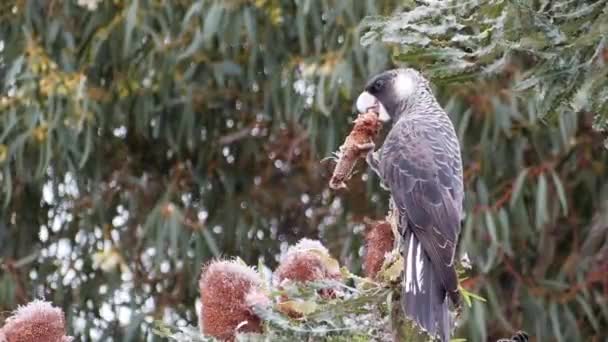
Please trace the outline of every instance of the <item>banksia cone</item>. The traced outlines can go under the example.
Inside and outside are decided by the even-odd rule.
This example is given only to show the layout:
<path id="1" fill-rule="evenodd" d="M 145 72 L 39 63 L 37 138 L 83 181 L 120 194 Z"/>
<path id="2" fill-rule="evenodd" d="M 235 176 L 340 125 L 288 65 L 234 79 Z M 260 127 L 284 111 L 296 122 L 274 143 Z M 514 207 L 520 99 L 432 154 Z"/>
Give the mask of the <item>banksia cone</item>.
<path id="1" fill-rule="evenodd" d="M 26 305 L 19 307 L 12 316 L 7 319 L 5 325 L 0 330 L 0 342 L 70 342 L 73 338 L 66 335 L 66 331 L 64 314 L 61 309 L 53 307 L 50 302 L 36 300 Z"/>
<path id="2" fill-rule="evenodd" d="M 366 276 L 370 278 L 375 278 L 379 271 L 380 271 L 385 259 L 386 254 L 392 251 L 394 244 L 394 235 L 390 223 L 386 221 L 377 221 L 372 223 L 367 232 L 365 238 L 365 254 L 363 264 L 363 268 Z"/>
<path id="3" fill-rule="evenodd" d="M 264 294 L 261 290 L 261 280 L 257 272 L 251 268 L 236 261 L 218 260 L 205 266 L 199 283 L 202 305 L 200 319 L 200 327 L 203 334 L 223 340 L 233 341 L 237 332 L 251 332 L 262 333 L 261 319 L 252 312 L 251 307 L 255 305 L 264 304 Z"/>
<path id="4" fill-rule="evenodd" d="M 279 285 L 286 281 L 304 282 L 328 279 L 338 280 L 341 275 L 337 262 L 331 258 L 327 249 L 318 240 L 302 239 L 295 245 L 290 247 L 282 259 L 275 273 L 275 282 Z"/>
<path id="5" fill-rule="evenodd" d="M 283 256 L 279 265 L 274 274 L 274 281 L 276 286 L 280 288 L 288 282 L 306 282 L 324 280 L 339 280 L 341 276 L 338 262 L 330 256 L 328 251 L 318 240 L 302 239 L 295 245 L 289 248 Z M 287 295 L 282 295 L 279 299 L 279 310 L 293 318 L 299 318 L 308 310 L 306 303 L 302 303 L 290 300 Z M 335 296 L 336 292 L 330 288 L 319 290 L 320 295 L 327 298 Z"/>
<path id="6" fill-rule="evenodd" d="M 264 291 L 258 287 L 251 289 L 247 294 L 245 298 L 247 305 L 251 308 L 256 307 L 260 307 L 264 308 L 272 305 L 272 301 Z"/>
<path id="7" fill-rule="evenodd" d="M 375 112 L 369 111 L 358 116 L 350 133 L 345 140 L 344 144 L 340 147 L 339 154 L 339 158 L 329 183 L 330 188 L 335 190 L 347 188 L 345 182 L 350 178 L 355 165 L 358 159 L 364 158 L 369 150 L 374 147 L 373 141 L 381 128 L 382 124 Z M 361 147 L 367 145 L 367 149 Z"/>

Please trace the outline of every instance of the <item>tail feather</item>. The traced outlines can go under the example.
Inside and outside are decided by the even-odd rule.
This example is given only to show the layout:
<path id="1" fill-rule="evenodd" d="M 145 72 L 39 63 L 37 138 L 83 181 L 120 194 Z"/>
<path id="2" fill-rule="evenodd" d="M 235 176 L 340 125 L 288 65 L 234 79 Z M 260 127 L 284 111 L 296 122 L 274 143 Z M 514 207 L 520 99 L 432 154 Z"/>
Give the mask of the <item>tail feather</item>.
<path id="1" fill-rule="evenodd" d="M 405 233 L 405 240 L 404 251 L 408 251 L 404 254 L 405 264 L 404 283 L 402 289 L 402 300 L 401 304 L 406 317 L 414 321 L 430 335 L 441 341 L 445 342 L 449 341 L 451 326 L 446 292 L 442 285 L 441 280 L 434 271 L 431 262 L 416 237 L 410 230 Z"/>

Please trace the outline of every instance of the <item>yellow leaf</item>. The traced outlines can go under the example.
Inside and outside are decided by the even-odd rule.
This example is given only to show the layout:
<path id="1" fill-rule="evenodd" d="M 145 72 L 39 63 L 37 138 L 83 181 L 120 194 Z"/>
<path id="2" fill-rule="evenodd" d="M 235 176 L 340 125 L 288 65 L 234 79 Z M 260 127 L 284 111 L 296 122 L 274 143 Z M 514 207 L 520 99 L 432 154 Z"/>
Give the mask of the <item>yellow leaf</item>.
<path id="1" fill-rule="evenodd" d="M 404 269 L 404 261 L 403 257 L 399 256 L 398 256 L 394 262 L 388 267 L 382 271 L 382 278 L 390 282 L 394 282 L 398 281 Z"/>
<path id="2" fill-rule="evenodd" d="M 122 258 L 120 254 L 113 248 L 107 248 L 101 251 L 94 253 L 92 257 L 93 261 L 93 268 L 99 268 L 105 272 L 109 272 L 113 270 L 122 263 Z"/>
<path id="3" fill-rule="evenodd" d="M 328 254 L 321 250 L 317 249 L 310 249 L 309 251 L 318 255 L 319 255 L 320 258 L 323 264 L 330 273 L 335 274 L 340 274 L 340 266 L 338 261 L 330 256 Z"/>
<path id="4" fill-rule="evenodd" d="M 318 306 L 315 302 L 309 301 L 304 301 L 288 300 L 290 301 L 285 301 L 278 304 L 282 312 L 295 312 L 302 315 L 307 315 L 312 313 L 316 311 Z"/>
<path id="5" fill-rule="evenodd" d="M 264 7 L 266 5 L 267 1 L 268 0 L 255 0 L 254 2 L 254 6 L 258 8 Z"/>
<path id="6" fill-rule="evenodd" d="M 6 159 L 8 155 L 8 149 L 6 145 L 2 144 L 0 144 L 0 163 L 4 162 Z"/>
<path id="7" fill-rule="evenodd" d="M 36 127 L 33 131 L 33 136 L 37 142 L 41 143 L 45 141 L 47 139 L 48 133 L 48 125 L 44 123 L 43 123 Z"/>

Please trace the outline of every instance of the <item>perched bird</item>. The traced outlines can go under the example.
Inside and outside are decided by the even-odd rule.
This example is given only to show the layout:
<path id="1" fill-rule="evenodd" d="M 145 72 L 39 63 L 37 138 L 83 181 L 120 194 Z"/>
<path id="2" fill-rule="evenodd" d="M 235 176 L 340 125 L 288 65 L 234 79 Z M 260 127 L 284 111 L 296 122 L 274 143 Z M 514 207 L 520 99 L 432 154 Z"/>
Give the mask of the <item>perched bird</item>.
<path id="1" fill-rule="evenodd" d="M 459 306 L 458 278 L 454 267 L 455 251 L 460 231 L 463 196 L 462 164 L 459 143 L 452 122 L 434 97 L 428 81 L 416 70 L 403 68 L 386 71 L 371 78 L 356 101 L 357 110 L 363 113 L 372 110 L 378 113 L 380 120 L 394 123 L 382 145 L 375 153 L 372 146 L 367 156 L 367 163 L 379 176 L 384 187 L 390 190 L 393 209 L 397 211 L 397 224 L 403 239 L 403 253 L 405 264 L 401 304 L 407 318 L 414 321 L 436 339 L 448 342 L 453 325 L 448 308 L 448 296 L 455 305 Z"/>

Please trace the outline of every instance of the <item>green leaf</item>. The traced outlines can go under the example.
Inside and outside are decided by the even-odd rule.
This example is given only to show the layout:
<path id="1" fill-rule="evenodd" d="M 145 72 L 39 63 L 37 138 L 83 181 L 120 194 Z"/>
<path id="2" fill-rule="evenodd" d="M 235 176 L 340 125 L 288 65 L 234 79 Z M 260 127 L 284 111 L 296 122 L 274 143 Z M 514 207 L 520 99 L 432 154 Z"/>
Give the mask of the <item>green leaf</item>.
<path id="1" fill-rule="evenodd" d="M 193 3 L 188 10 L 185 15 L 181 25 L 181 29 L 183 32 L 186 28 L 186 27 L 194 15 L 198 15 L 202 10 L 204 2 L 199 0 Z"/>
<path id="2" fill-rule="evenodd" d="M 202 232 L 208 247 L 212 253 L 213 255 L 217 257 L 221 255 L 220 249 L 218 247 L 214 237 L 213 236 L 211 232 L 210 233 L 208 229 L 203 229 Z"/>
<path id="3" fill-rule="evenodd" d="M 600 324 L 590 305 L 586 299 L 581 295 L 577 295 L 576 298 L 577 301 L 583 310 L 588 319 L 596 333 L 601 333 Z"/>
<path id="4" fill-rule="evenodd" d="M 459 290 L 465 300 L 465 301 L 469 307 L 472 307 L 473 301 L 474 300 L 481 302 L 486 302 L 486 299 L 474 293 L 467 290 L 461 286 L 459 286 Z"/>
<path id="5" fill-rule="evenodd" d="M 127 56 L 129 51 L 131 51 L 131 46 L 132 34 L 134 29 L 136 25 L 139 0 L 133 0 L 128 8 L 126 17 L 125 22 L 125 38 L 123 48 L 123 57 Z"/>
<path id="6" fill-rule="evenodd" d="M 487 228 L 493 244 L 496 244 L 498 240 L 497 238 L 496 227 L 492 213 L 488 210 L 486 211 L 485 212 L 485 216 L 486 226 Z"/>
<path id="7" fill-rule="evenodd" d="M 515 181 L 513 185 L 510 201 L 510 206 L 512 209 L 519 198 L 520 198 L 524 183 L 527 177 L 528 171 L 527 167 L 520 172 Z"/>
<path id="8" fill-rule="evenodd" d="M 214 35 L 218 32 L 220 23 L 223 16 L 223 6 L 221 3 L 215 2 L 211 7 L 207 13 L 204 20 L 202 34 L 201 38 L 206 42 L 209 42 Z"/>
<path id="9" fill-rule="evenodd" d="M 360 44 L 363 46 L 368 46 L 375 42 L 378 38 L 378 33 L 374 31 L 368 31 L 362 36 L 360 40 Z"/>
<path id="10" fill-rule="evenodd" d="M 536 228 L 540 230 L 547 221 L 548 220 L 547 199 L 547 183 L 545 173 L 541 173 L 538 178 L 537 191 L 536 196 L 535 219 L 535 224 Z"/>
<path id="11" fill-rule="evenodd" d="M 564 341 L 564 338 L 560 328 L 561 327 L 559 315 L 558 306 L 559 304 L 555 303 L 551 303 L 549 307 L 549 314 L 551 321 L 551 327 L 553 328 L 553 332 L 555 339 L 556 337 L 558 341 Z"/>
<path id="12" fill-rule="evenodd" d="M 5 74 L 3 87 L 5 91 L 8 91 L 7 86 L 14 84 L 16 80 L 17 76 L 21 71 L 24 64 L 25 60 L 24 56 L 18 56 L 12 63 L 10 68 Z"/>
<path id="13" fill-rule="evenodd" d="M 511 245 L 511 240 L 510 236 L 512 227 L 509 220 L 509 216 L 506 209 L 504 207 L 499 209 L 498 214 L 498 220 L 500 224 L 501 229 L 499 230 L 502 236 L 500 240 L 506 253 L 510 255 L 514 255 Z"/>
<path id="14" fill-rule="evenodd" d="M 469 107 L 464 113 L 458 127 L 458 138 L 461 143 L 464 143 L 465 139 L 465 135 L 471 119 L 472 113 L 471 109 Z"/>
<path id="15" fill-rule="evenodd" d="M 543 80 L 539 77 L 535 76 L 531 76 L 529 77 L 524 79 L 517 82 L 512 89 L 515 91 L 524 91 L 529 89 L 535 86 L 541 82 Z"/>
<path id="16" fill-rule="evenodd" d="M 317 311 L 318 307 L 317 303 L 313 301 L 309 301 L 297 300 L 299 301 L 292 300 L 287 301 L 279 302 L 279 307 L 283 310 L 285 310 L 289 312 L 294 311 L 305 316 L 313 313 Z"/>
<path id="17" fill-rule="evenodd" d="M 476 189 L 479 203 L 483 205 L 488 205 L 489 203 L 489 194 L 487 186 L 485 180 L 481 178 L 480 177 L 476 183 Z"/>
<path id="18" fill-rule="evenodd" d="M 389 282 L 394 282 L 399 280 L 404 270 L 404 259 L 400 254 L 393 263 L 388 267 L 382 271 L 381 275 L 381 279 L 384 279 Z"/>
<path id="19" fill-rule="evenodd" d="M 566 193 L 564 189 L 563 184 L 559 177 L 557 173 L 553 170 L 551 173 L 553 178 L 554 183 L 561 205 L 563 212 L 564 215 L 568 215 L 568 205 L 566 195 Z"/>
<path id="20" fill-rule="evenodd" d="M 178 60 L 182 60 L 191 56 L 199 50 L 199 49 L 202 45 L 204 41 L 204 36 L 202 32 L 200 31 L 196 31 L 195 35 L 187 49 L 182 52 L 178 57 Z"/>

